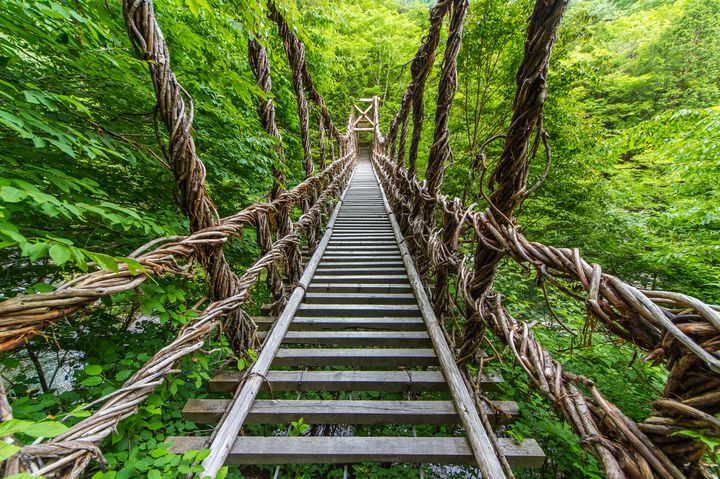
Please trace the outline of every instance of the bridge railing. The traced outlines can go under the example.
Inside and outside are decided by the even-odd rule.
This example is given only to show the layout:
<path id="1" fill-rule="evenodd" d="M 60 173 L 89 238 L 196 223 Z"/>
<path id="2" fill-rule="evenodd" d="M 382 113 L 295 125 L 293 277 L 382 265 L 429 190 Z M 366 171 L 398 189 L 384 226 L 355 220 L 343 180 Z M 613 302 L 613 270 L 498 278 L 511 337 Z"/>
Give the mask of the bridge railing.
<path id="1" fill-rule="evenodd" d="M 449 312 L 464 317 L 465 336 L 469 327 L 489 328 L 501 342 L 507 346 L 537 388 L 563 416 L 581 439 L 581 445 L 598 458 L 610 477 L 634 477 L 641 470 L 652 471 L 653 477 L 686 477 L 687 457 L 694 458 L 696 469 L 708 448 L 703 442 L 677 432 L 683 428 L 697 434 L 720 429 L 720 422 L 714 416 L 720 408 L 720 359 L 717 354 L 720 341 L 720 307 L 706 304 L 699 299 L 675 292 L 641 290 L 603 271 L 599 265 L 584 260 L 577 249 L 558 248 L 527 240 L 516 222 L 501 222 L 492 207 L 480 212 L 475 205 L 465 206 L 460 199 L 430 193 L 426 181 L 420 181 L 401 164 L 391 160 L 386 151 L 386 141 L 377 127 L 373 149 L 373 164 L 416 262 L 433 291 L 432 298 L 437 317 L 447 317 Z M 600 321 L 610 333 L 647 351 L 647 360 L 667 365 L 669 376 L 663 395 L 654 403 L 651 416 L 641 423 L 634 422 L 602 395 L 591 379 L 570 373 L 542 347 L 532 330 L 535 323 L 516 320 L 503 306 L 501 293 L 479 297 L 473 294 L 473 285 L 479 276 L 474 255 L 462 252 L 492 250 L 512 259 L 527 270 L 536 272 L 539 284 L 550 283 L 586 305 L 589 322 Z M 459 300 L 449 294 L 451 283 L 460 296 Z M 474 356 L 463 356 L 461 351 L 458 362 L 469 362 Z M 432 211 L 433 222 L 427 222 L 427 210 Z M 472 355 L 476 348 L 468 348 Z"/>
<path id="2" fill-rule="evenodd" d="M 294 34 L 272 0 L 268 2 L 268 17 L 277 25 L 285 46 L 301 111 L 301 132 L 304 148 L 305 181 L 287 191 L 281 164 L 273 172 L 274 184 L 268 201 L 254 204 L 233 215 L 220 219 L 206 190 L 204 165 L 195 151 L 192 129 L 193 111 L 192 98 L 180 85 L 172 70 L 168 49 L 155 17 L 151 0 L 124 0 L 123 5 L 129 36 L 147 62 L 156 92 L 158 113 L 168 134 L 169 162 L 179 190 L 179 204 L 189 217 L 191 230 L 189 235 L 155 239 L 131 253 L 112 272 L 90 264 L 95 271 L 77 276 L 48 293 L 20 295 L 0 303 L 0 352 L 8 352 L 62 319 L 74 320 L 73 314 L 106 296 L 134 289 L 150 278 L 186 274 L 194 263 L 200 263 L 208 278 L 211 303 L 195 318 L 179 330 L 175 339 L 159 351 L 117 390 L 87 405 L 86 409 L 98 406 L 94 413 L 51 441 L 25 446 L 7 461 L 7 471 L 47 476 L 79 477 L 92 459 L 105 463 L 98 444 L 115 430 L 120 421 L 134 414 L 142 403 L 175 369 L 178 360 L 200 349 L 208 335 L 219 328 L 224 332 L 237 354 L 245 354 L 248 347 L 257 347 L 254 324 L 241 307 L 250 299 L 251 288 L 264 277 L 274 298 L 274 311 L 282 309 L 294 284 L 302 274 L 301 243 L 313 252 L 336 200 L 345 188 L 357 161 L 358 149 L 353 114 L 349 119 L 347 132 L 343 135 L 336 128 L 320 94 L 315 89 L 304 59 L 304 45 Z M 314 173 L 314 159 L 309 152 L 308 107 L 304 97 L 306 90 L 318 110 L 322 149 L 324 128 L 329 129 L 331 145 L 337 140 L 341 156 L 326 167 L 321 157 L 319 173 Z M 260 256 L 241 276 L 236 275 L 224 258 L 224 245 L 233 238 L 241 238 L 247 228 L 255 229 Z M 249 47 L 250 62 L 259 87 L 267 93 L 271 89 L 268 56 L 258 42 L 251 40 Z M 280 163 L 284 160 L 282 141 L 274 121 L 274 106 L 271 99 L 261 98 L 258 108 L 263 126 L 277 141 L 276 149 Z M 12 412 L 0 387 L 0 411 L 3 419 L 12 418 Z M 302 215 L 292 224 L 290 212 L 298 208 Z"/>
<path id="3" fill-rule="evenodd" d="M 549 169 L 549 144 L 543 125 L 543 107 L 547 94 L 550 56 L 568 0 L 537 0 L 528 22 L 523 58 L 518 70 L 511 122 L 506 133 L 492 138 L 504 140 L 503 150 L 487 184 L 492 191 L 483 195 L 489 207 L 483 211 L 438 193 L 450 155 L 448 122 L 457 80 L 456 64 L 467 0 L 439 0 L 430 10 L 430 27 L 410 65 L 411 79 L 384 139 L 376 125 L 373 163 L 421 273 L 433 282 L 433 304 L 438 316 L 449 313 L 462 316 L 459 362 L 472 361 L 488 329 L 511 351 L 539 391 L 559 411 L 580 438 L 580 444 L 597 458 L 610 478 L 659 477 L 668 478 L 699 477 L 703 474 L 703 456 L 708 450 L 702 434 L 720 432 L 720 421 L 715 416 L 720 410 L 720 308 L 680 293 L 642 290 L 602 271 L 600 266 L 584 260 L 577 249 L 559 248 L 529 241 L 522 233 L 513 212 L 541 184 Z M 537 341 L 532 330 L 534 322 L 519 322 L 503 308 L 501 294 L 493 290 L 493 276 L 502 258 L 510 258 L 529 271 L 536 271 L 543 293 L 547 282 L 586 305 L 589 329 L 599 322 L 606 331 L 648 352 L 645 359 L 666 365 L 669 376 L 661 398 L 653 403 L 651 416 L 636 425 L 598 391 L 591 379 L 569 373 Z M 450 16 L 446 45 L 438 83 L 434 130 L 424 182 L 416 179 L 416 162 L 423 124 L 425 83 L 432 69 L 445 17 Z M 548 156 L 543 173 L 533 186 L 528 186 L 529 166 L 537 144 L 544 142 Z M 410 109 L 412 113 L 412 136 L 405 160 Z M 457 296 L 448 294 L 451 283 Z"/>
<path id="4" fill-rule="evenodd" d="M 255 204 L 236 214 L 226 218 L 219 225 L 158 246 L 151 242 L 143 248 L 151 251 L 135 255 L 135 259 L 143 266 L 143 271 L 133 276 L 125 267 L 116 273 L 100 271 L 84 275 L 73 280 L 58 292 L 8 300 L 3 304 L 16 315 L 21 315 L 23 306 L 33 310 L 43 307 L 47 314 L 67 314 L 68 303 L 76 310 L 106 294 L 131 288 L 152 276 L 183 272 L 193 258 L 193 246 L 200 242 L 210 243 L 223 242 L 234 236 L 239 237 L 245 227 L 266 228 L 280 218 L 282 210 L 292 207 L 312 191 L 317 199 L 292 226 L 288 234 L 276 239 L 268 251 L 240 276 L 241 290 L 231 297 L 212 303 L 180 331 L 174 341 L 159 351 L 119 389 L 89 405 L 103 404 L 94 413 L 51 441 L 21 448 L 23 462 L 35 464 L 35 473 L 48 476 L 64 470 L 70 462 L 74 471 L 81 471 L 92 458 L 103 462 L 102 454 L 96 445 L 113 432 L 120 421 L 136 412 L 140 404 L 171 374 L 176 373 L 175 365 L 178 360 L 200 349 L 211 332 L 222 326 L 222 319 L 227 313 L 241 311 L 244 303 L 249 300 L 251 287 L 261 279 L 263 270 L 280 267 L 289 283 L 301 270 L 301 264 L 289 264 L 286 258 L 300 258 L 299 250 L 302 240 L 313 236 L 334 205 L 334 200 L 344 191 L 357 159 L 356 145 L 349 132 L 345 155 L 331 164 L 327 169 L 281 195 L 274 202 Z M 99 288 L 97 284 L 106 284 L 111 281 L 115 283 L 112 287 Z M 59 295 L 63 305 L 56 305 Z M 0 320 L 6 322 L 6 316 L 1 316 Z M 14 307 L 6 306 L 9 301 Z"/>

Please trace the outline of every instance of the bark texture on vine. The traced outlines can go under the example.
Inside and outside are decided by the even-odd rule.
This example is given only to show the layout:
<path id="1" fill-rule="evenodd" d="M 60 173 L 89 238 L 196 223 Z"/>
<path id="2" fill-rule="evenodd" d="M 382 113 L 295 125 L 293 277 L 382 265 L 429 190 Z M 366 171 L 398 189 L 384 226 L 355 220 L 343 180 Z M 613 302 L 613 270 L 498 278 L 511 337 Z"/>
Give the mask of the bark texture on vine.
<path id="1" fill-rule="evenodd" d="M 193 112 L 192 97 L 181 86 L 171 68 L 170 56 L 167 44 L 155 17 L 152 0 L 123 0 L 123 13 L 130 38 L 148 65 L 157 100 L 156 109 L 165 127 L 168 138 L 166 150 L 178 191 L 179 204 L 190 220 L 191 231 L 196 232 L 219 225 L 219 217 L 213 203 L 206 190 L 205 179 L 206 173 L 205 166 L 197 155 L 192 134 Z M 241 282 L 225 259 L 223 244 L 201 245 L 195 246 L 195 254 L 210 278 L 210 298 L 216 301 L 238 294 Z M 225 321 L 224 330 L 236 354 L 242 356 L 248 348 L 255 344 L 255 324 L 238 312 L 231 312 Z"/>
<path id="2" fill-rule="evenodd" d="M 567 0 L 537 0 L 529 21 L 525 44 L 525 52 L 517 74 L 512 120 L 506 135 L 504 147 L 497 166 L 491 174 L 489 180 L 490 193 L 488 201 L 495 212 L 494 216 L 500 224 L 514 222 L 513 213 L 524 197 L 529 169 L 529 154 L 532 137 L 538 128 L 542 128 L 542 115 L 547 92 L 547 83 L 550 59 L 558 28 L 567 6 Z M 471 284 L 471 297 L 478 298 L 490 294 L 496 267 L 503 253 L 479 244 L 474 260 L 474 277 Z M 474 317 L 466 324 L 460 357 L 470 357 L 478 348 L 484 329 L 481 310 L 479 317 Z"/>
<path id="3" fill-rule="evenodd" d="M 523 236 L 512 212 L 535 187 L 527 188 L 529 162 L 538 142 L 548 140 L 542 128 L 542 111 L 546 96 L 549 58 L 567 1 L 538 0 L 529 22 L 524 58 L 519 69 L 512 119 L 497 166 L 489 176 L 489 207 L 481 212 L 438 193 L 438 178 L 449 157 L 431 156 L 427 183 L 416 180 L 411 160 L 408 168 L 387 155 L 387 146 L 394 147 L 392 135 L 387 140 L 377 135 L 373 163 L 405 237 L 412 238 L 414 260 L 434 277 L 434 306 L 439 316 L 449 307 L 448 286 L 453 279 L 462 300 L 453 305 L 466 320 L 458 361 L 472 361 L 487 327 L 508 347 L 542 395 L 547 398 L 580 437 L 580 444 L 598 459 L 610 478 L 703 477 L 702 456 L 708 451 L 705 443 L 679 433 L 683 430 L 718 435 L 720 423 L 715 416 L 720 412 L 720 308 L 682 294 L 662 291 L 642 291 L 584 260 L 577 249 L 558 248 L 530 241 Z M 492 280 L 499 260 L 508 257 L 586 305 L 590 327 L 597 321 L 613 334 L 647 351 L 646 360 L 666 365 L 670 374 L 662 397 L 654 402 L 651 417 L 636 424 L 601 394 L 590 379 L 569 373 L 535 340 L 531 324 L 518 321 L 505 311 L 499 295 L 492 292 Z M 461 239 L 473 244 L 474 255 L 464 258 L 458 249 Z M 390 128 L 403 124 L 403 103 Z M 442 115 L 435 129 L 445 132 Z M 412 85 L 403 98 L 412 98 Z M 433 146 L 439 152 L 443 142 L 436 142 Z"/>

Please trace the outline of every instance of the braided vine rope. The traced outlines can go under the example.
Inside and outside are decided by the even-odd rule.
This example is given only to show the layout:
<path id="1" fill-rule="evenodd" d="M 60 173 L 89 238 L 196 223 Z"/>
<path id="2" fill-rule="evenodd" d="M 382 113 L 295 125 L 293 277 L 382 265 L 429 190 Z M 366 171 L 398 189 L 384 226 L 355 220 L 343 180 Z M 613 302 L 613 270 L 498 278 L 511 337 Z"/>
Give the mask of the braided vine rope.
<path id="1" fill-rule="evenodd" d="M 240 307 L 248 300 L 251 288 L 260 278 L 262 271 L 284 260 L 291 251 L 299 249 L 301 237 L 313 228 L 318 219 L 328 215 L 333 206 L 332 198 L 337 198 L 345 188 L 356 163 L 357 156 L 354 152 L 336 163 L 342 166 L 332 180 L 324 187 L 315 204 L 299 218 L 290 234 L 277 241 L 266 254 L 253 264 L 241 277 L 238 294 L 210 304 L 204 311 L 181 330 L 175 340 L 156 353 L 142 368 L 123 384 L 120 389 L 93 403 L 103 402 L 102 406 L 93 414 L 72 427 L 68 431 L 47 443 L 25 446 L 13 459 L 21 470 L 28 470 L 32 465 L 41 464 L 39 468 L 34 469 L 35 474 L 47 476 L 60 474 L 66 477 L 79 477 L 92 458 L 103 464 L 104 459 L 97 445 L 114 431 L 119 422 L 136 413 L 139 406 L 169 375 L 178 372 L 174 368 L 178 360 L 199 350 L 210 333 L 220 326 L 222 318 L 236 311 L 247 317 Z M 51 463 L 42 465 L 45 460 Z"/>
<path id="2" fill-rule="evenodd" d="M 550 400 L 581 438 L 581 444 L 600 460 L 610 478 L 661 477 L 665 478 L 702 477 L 702 458 L 707 449 L 703 443 L 684 435 L 675 435 L 680 430 L 720 432 L 720 422 L 713 416 L 720 411 L 720 360 L 716 357 L 720 344 L 720 307 L 708 305 L 697 299 L 677 293 L 658 291 L 642 291 L 601 270 L 599 265 L 585 262 L 576 249 L 556 248 L 527 240 L 516 225 L 499 225 L 492 209 L 481 212 L 464 207 L 459 200 L 440 195 L 430 196 L 424 183 L 415 180 L 407 170 L 399 167 L 385 155 L 375 154 L 373 159 L 378 176 L 404 232 L 425 232 L 423 216 L 414 216 L 414 205 L 419 201 L 433 204 L 445 221 L 434 233 L 420 237 L 422 247 L 415 258 L 416 263 L 424 263 L 434 270 L 441 267 L 448 268 L 457 279 L 457 286 L 467 307 L 463 313 L 468 321 L 482 321 L 508 346 L 544 396 Z M 654 403 L 652 415 L 641 424 L 635 424 L 599 393 L 590 379 L 567 373 L 536 340 L 529 324 L 517 322 L 503 309 L 498 296 L 473 297 L 470 290 L 475 272 L 468 266 L 473 264 L 472 258 L 462 258 L 458 252 L 460 236 L 477 238 L 477 243 L 501 252 L 542 277 L 561 286 L 560 280 L 584 291 L 585 296 L 570 290 L 572 296 L 585 302 L 591 318 L 601 321 L 610 331 L 648 351 L 647 359 L 665 364 L 670 373 L 662 398 Z M 588 397 L 581 390 L 591 391 Z"/>
<path id="3" fill-rule="evenodd" d="M 179 83 L 171 68 L 168 47 L 154 14 L 152 0 L 123 0 L 123 12 L 130 39 L 140 52 L 142 57 L 147 63 L 152 79 L 157 101 L 156 107 L 169 136 L 167 150 L 170 164 L 179 193 L 179 202 L 190 221 L 191 231 L 195 232 L 219 225 L 219 217 L 212 201 L 206 191 L 205 180 L 206 173 L 204 165 L 197 155 L 192 134 L 193 112 L 192 99 Z M 210 296 L 212 300 L 218 300 L 238 294 L 241 283 L 225 259 L 223 244 L 196 244 L 194 253 L 210 277 Z M 255 323 L 233 312 L 228 318 L 226 333 L 235 352 L 240 355 L 255 342 Z"/>
<path id="4" fill-rule="evenodd" d="M 538 128 L 542 129 L 542 116 L 544 104 L 547 94 L 547 82 L 550 57 L 560 23 L 567 6 L 567 0 L 553 0 L 536 6 L 530 18 L 526 39 L 524 56 L 517 75 L 512 117 L 498 165 L 492 173 L 489 180 L 492 192 L 488 200 L 495 208 L 497 221 L 501 224 L 508 222 L 514 210 L 521 202 L 524 197 L 529 168 L 529 147 L 532 135 Z M 476 299 L 491 293 L 492 283 L 497 265 L 503 253 L 479 244 L 474 259 L 474 277 L 471 287 L 471 296 Z M 476 351 L 481 340 L 484 326 L 481 321 L 472 320 L 466 325 L 460 357 L 468 357 Z M 492 190 L 493 183 L 497 183 L 497 189 Z"/>
<path id="5" fill-rule="evenodd" d="M 537 0 L 528 28 L 524 59 L 519 69 L 513 116 L 499 163 L 489 178 L 491 208 L 481 213 L 437 193 L 438 178 L 447 159 L 430 161 L 426 182 L 416 181 L 412 157 L 407 168 L 387 155 L 387 146 L 395 149 L 394 136 L 405 115 L 404 103 L 392 123 L 387 141 L 376 134 L 373 162 L 405 237 L 410 237 L 416 263 L 435 275 L 434 306 L 439 317 L 448 308 L 448 273 L 454 276 L 465 307 L 460 309 L 466 320 L 459 362 L 472 360 L 488 326 L 509 347 L 540 392 L 554 405 L 581 438 L 581 445 L 598 458 L 610 478 L 664 478 L 703 477 L 702 459 L 708 446 L 680 431 L 720 435 L 720 421 L 714 416 L 720 412 L 720 308 L 679 293 L 640 290 L 611 275 L 603 273 L 599 265 L 586 262 L 575 249 L 557 248 L 526 240 L 511 214 L 533 188 L 527 189 L 531 137 L 546 140 L 542 125 L 542 111 L 547 92 L 548 64 L 557 29 L 567 5 L 565 0 Z M 503 309 L 499 295 L 492 292 L 492 282 L 498 261 L 508 256 L 587 305 L 589 322 L 600 321 L 608 331 L 648 351 L 646 359 L 666 365 L 670 374 L 662 397 L 653 404 L 651 416 L 638 425 L 625 416 L 600 393 L 590 379 L 570 374 L 541 347 L 528 324 L 517 321 Z M 460 238 L 475 238 L 475 253 L 473 258 L 462 258 L 458 252 Z M 437 123 L 434 149 L 440 149 L 437 132 L 447 129 Z M 414 95 L 410 85 L 403 99 Z M 436 218 L 443 222 L 436 228 Z"/>
<path id="6" fill-rule="evenodd" d="M 241 238 L 245 227 L 257 227 L 259 215 L 265 215 L 271 223 L 279 221 L 281 213 L 299 205 L 302 199 L 311 194 L 318 196 L 330 178 L 335 177 L 350 159 L 346 156 L 330 165 L 316 176 L 307 179 L 293 189 L 283 192 L 272 202 L 254 204 L 235 214 L 222 219 L 219 225 L 182 237 L 157 238 L 127 256 L 142 264 L 143 271 L 131 271 L 125 263 L 118 264 L 118 272 L 101 270 L 80 275 L 61 285 L 53 292 L 15 296 L 0 303 L 0 351 L 7 351 L 22 344 L 33 335 L 40 334 L 43 329 L 70 315 L 101 298 L 113 294 L 131 290 L 137 287 L 147 279 L 165 274 L 187 274 L 195 255 L 195 247 L 199 245 L 222 245 L 234 237 Z"/>
<path id="7" fill-rule="evenodd" d="M 303 66 L 305 63 L 305 53 L 304 44 L 295 37 L 289 35 L 290 27 L 277 9 L 274 1 L 268 1 L 268 18 L 278 26 L 279 33 L 283 41 L 288 61 L 292 71 L 292 80 L 300 121 L 300 131 L 303 150 L 303 161 L 306 177 L 313 175 L 313 163 L 309 132 L 309 109 L 307 100 L 305 96 L 305 92 L 303 72 Z"/>
<path id="8" fill-rule="evenodd" d="M 416 54 L 411 61 L 411 81 L 402 98 L 400 108 L 389 127 L 387 140 L 394 150 L 396 139 L 397 129 L 401 127 L 401 137 L 398 152 L 398 161 L 404 160 L 405 154 L 405 145 L 409 112 L 412 105 L 413 113 L 413 133 L 409 158 L 409 170 L 414 173 L 418 147 L 422 128 L 424 109 L 424 94 L 426 80 L 434 64 L 435 52 L 439 43 L 442 24 L 444 18 L 451 6 L 451 0 L 439 0 L 432 8 L 429 15 L 430 23 L 429 30 Z"/>
<path id="9" fill-rule="evenodd" d="M 275 147 L 277 162 L 273 169 L 274 182 L 269 195 L 270 200 L 276 199 L 281 192 L 286 190 L 286 177 L 284 172 L 285 156 L 281 135 L 275 121 L 275 108 L 273 100 L 269 95 L 272 89 L 269 60 L 265 49 L 255 38 L 248 41 L 248 58 L 250 66 L 256 78 L 257 85 L 268 97 L 261 98 L 258 105 L 258 111 L 262 125 L 268 135 L 276 141 Z M 279 269 L 275 264 L 269 267 L 266 283 L 274 299 L 272 313 L 279 311 L 284 305 L 285 289 Z M 271 226 L 268 221 L 258 221 L 257 240 L 262 255 L 269 253 L 272 246 L 272 235 Z M 283 209 L 280 213 L 277 228 L 277 237 L 284 237 L 291 232 L 292 226 L 288 209 Z M 288 267 L 292 270 L 296 269 L 298 258 L 291 256 L 288 260 Z M 292 278 L 296 276 L 292 273 L 288 275 Z"/>
<path id="10" fill-rule="evenodd" d="M 270 194 L 270 200 L 274 200 L 278 196 L 280 192 L 286 190 L 286 176 L 282 167 L 285 163 L 285 156 L 282 144 L 282 137 L 277 127 L 275 120 L 276 114 L 273 99 L 269 97 L 260 100 L 258 107 L 258 111 L 262 125 L 268 135 L 276 140 L 275 150 L 278 157 L 278 163 L 273 170 L 274 182 Z M 248 58 L 250 66 L 256 78 L 256 83 L 264 93 L 268 94 L 272 91 L 272 86 L 270 65 L 266 50 L 255 38 L 248 41 Z"/>

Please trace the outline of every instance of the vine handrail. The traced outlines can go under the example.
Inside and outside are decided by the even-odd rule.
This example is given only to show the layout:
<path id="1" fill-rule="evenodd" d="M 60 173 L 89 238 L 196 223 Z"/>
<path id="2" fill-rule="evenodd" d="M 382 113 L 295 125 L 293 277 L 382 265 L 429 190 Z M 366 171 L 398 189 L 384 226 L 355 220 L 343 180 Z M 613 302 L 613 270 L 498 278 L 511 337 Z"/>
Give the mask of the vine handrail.
<path id="1" fill-rule="evenodd" d="M 374 160 L 379 177 L 404 231 L 411 231 L 421 241 L 422 249 L 416 252 L 415 261 L 428 264 L 432 269 L 442 267 L 451 269 L 468 311 L 460 311 L 467 317 L 482 318 L 511 350 L 538 388 L 563 414 L 583 440 L 583 444 L 598 456 L 611 477 L 635 477 L 632 473 L 617 476 L 609 472 L 636 467 L 624 463 L 623 449 L 633 451 L 648 464 L 655 463 L 657 477 L 684 477 L 667 457 L 678 458 L 672 454 L 664 455 L 659 437 L 668 437 L 676 433 L 675 422 L 689 429 L 720 430 L 720 422 L 712 416 L 720 404 L 718 359 L 713 354 L 720 342 L 720 307 L 706 304 L 696 298 L 664 291 L 642 291 L 601 270 L 600 266 L 583 260 L 577 249 L 558 248 L 527 240 L 517 225 L 498 227 L 494 210 L 476 211 L 442 194 L 430 196 L 424 184 L 375 149 Z M 468 293 L 470 282 L 474 274 L 458 251 L 459 237 L 475 237 L 476 243 L 503 253 L 525 268 L 537 271 L 538 275 L 568 291 L 558 280 L 565 281 L 584 290 L 585 298 L 571 291 L 572 296 L 586 302 L 589 314 L 600 319 L 610 331 L 648 351 L 648 358 L 658 361 L 666 358 L 670 374 L 663 399 L 655 403 L 652 416 L 643 423 L 636 425 L 600 394 L 589 379 L 568 373 L 541 346 L 526 323 L 519 323 L 503 308 L 498 295 L 493 303 L 483 303 L 472 299 Z M 429 236 L 413 214 L 416 201 L 429 204 L 443 221 Z M 690 368 L 703 379 L 702 387 L 694 380 L 691 388 L 683 388 L 683 377 Z M 695 445 L 693 456 L 701 460 L 705 445 L 685 437 L 686 446 Z M 455 248 L 449 250 L 440 231 L 452 232 Z M 578 387 L 591 388 L 592 396 L 583 399 Z M 635 331 L 644 333 L 641 341 L 634 337 Z M 616 422 L 608 424 L 604 417 L 613 418 Z M 617 446 L 611 446 L 613 436 L 617 438 Z M 436 290 L 435 295 L 447 293 Z M 674 445 L 683 439 L 675 438 Z"/>
<path id="2" fill-rule="evenodd" d="M 436 38 L 444 16 L 451 11 L 451 31 L 462 2 L 438 2 L 431 11 L 429 32 L 411 63 L 417 67 L 384 139 L 377 128 L 372 160 L 416 261 L 434 281 L 433 300 L 438 317 L 450 309 L 459 310 L 465 321 L 458 362 L 471 361 L 488 328 L 510 349 L 539 391 L 557 408 L 580 437 L 582 445 L 598 458 L 611 478 L 659 477 L 668 478 L 695 477 L 702 474 L 702 458 L 708 446 L 689 436 L 676 434 L 682 430 L 720 432 L 720 421 L 714 416 L 720 409 L 720 308 L 683 294 L 660 291 L 643 291 L 603 271 L 599 265 L 585 261 L 577 249 L 558 248 L 527 240 L 512 213 L 537 185 L 527 188 L 532 135 L 548 144 L 542 121 L 551 50 L 568 0 L 536 0 L 528 25 L 524 56 L 518 71 L 512 121 L 506 134 L 499 136 L 505 143 L 499 162 L 489 178 L 496 188 L 485 197 L 490 206 L 482 212 L 463 205 L 460 199 L 438 194 L 438 186 L 448 159 L 447 90 L 439 88 L 435 128 L 425 181 L 416 180 L 414 149 L 405 168 L 404 145 L 411 99 L 414 115 L 422 111 L 422 87 L 426 68 L 431 68 Z M 601 395 L 590 379 L 570 374 L 536 341 L 530 325 L 516 321 L 502 306 L 501 296 L 492 289 L 497 262 L 506 257 L 537 273 L 540 283 L 549 282 L 586 304 L 589 322 L 599 321 L 609 332 L 647 351 L 647 359 L 665 364 L 670 372 L 662 398 L 654 403 L 650 417 L 637 425 Z M 459 246 L 461 237 L 469 242 L 474 254 L 464 259 Z M 462 299 L 452 304 L 449 292 L 451 276 Z M 412 136 L 419 139 L 422 123 L 414 122 Z"/>

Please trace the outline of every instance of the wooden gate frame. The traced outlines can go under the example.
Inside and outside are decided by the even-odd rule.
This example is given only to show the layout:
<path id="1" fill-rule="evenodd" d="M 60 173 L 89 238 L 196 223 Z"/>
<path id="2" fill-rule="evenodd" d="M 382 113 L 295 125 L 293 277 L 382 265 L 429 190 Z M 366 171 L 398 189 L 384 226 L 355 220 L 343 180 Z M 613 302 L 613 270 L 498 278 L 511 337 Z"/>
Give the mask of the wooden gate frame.
<path id="1" fill-rule="evenodd" d="M 355 101 L 353 105 L 355 110 L 360 113 L 353 123 L 353 129 L 357 132 L 367 131 L 374 132 L 379 120 L 379 96 L 374 96 L 371 98 L 360 98 Z M 366 108 L 360 107 L 358 103 L 369 104 Z"/>

